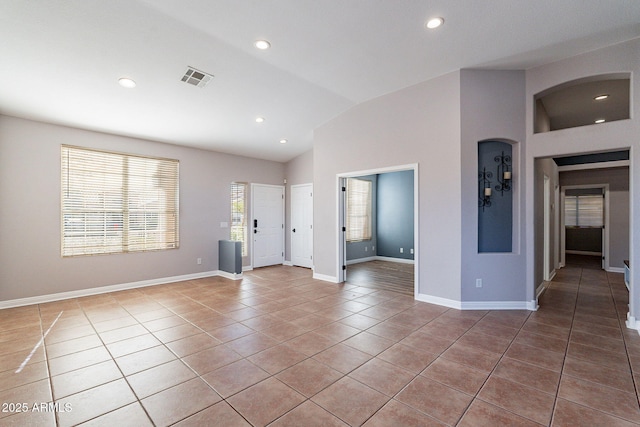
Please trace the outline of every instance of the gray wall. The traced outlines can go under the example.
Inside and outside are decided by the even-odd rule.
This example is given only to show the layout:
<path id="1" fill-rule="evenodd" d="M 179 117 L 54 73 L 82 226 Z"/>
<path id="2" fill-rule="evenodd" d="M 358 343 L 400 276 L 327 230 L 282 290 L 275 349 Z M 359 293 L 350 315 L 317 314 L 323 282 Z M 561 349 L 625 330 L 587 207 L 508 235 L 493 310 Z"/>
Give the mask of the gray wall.
<path id="1" fill-rule="evenodd" d="M 229 228 L 220 228 L 220 223 L 230 221 L 229 185 L 233 180 L 269 184 L 282 184 L 284 176 L 284 164 L 217 153 L 132 138 L 118 136 L 47 124 L 0 115 L 0 239 L 0 301 L 183 275 L 214 271 L 218 270 L 218 239 L 229 239 Z M 180 249 L 166 251 L 67 258 L 60 257 L 60 144 L 66 144 L 153 156 L 173 158 L 180 160 Z M 202 265 L 196 265 L 196 258 L 202 258 Z"/>
<path id="2" fill-rule="evenodd" d="M 593 252 L 594 254 L 601 253 L 603 241 L 602 236 L 602 228 L 565 228 L 565 234 L 566 238 L 565 245 L 565 250 L 568 251 Z"/>
<path id="3" fill-rule="evenodd" d="M 372 239 L 356 242 L 346 242 L 346 257 L 347 261 L 372 257 L 376 255 L 378 242 L 377 241 L 377 207 L 378 205 L 377 190 L 378 175 L 371 175 L 356 177 L 359 179 L 373 182 L 372 183 L 372 217 L 371 221 L 372 231 Z"/>
<path id="4" fill-rule="evenodd" d="M 462 183 L 460 195 L 462 200 L 461 235 L 462 270 L 461 275 L 462 301 L 486 301 L 521 302 L 533 300 L 526 297 L 525 277 L 524 237 L 526 224 L 524 220 L 524 198 L 522 194 L 525 172 L 523 157 L 525 132 L 525 86 L 524 71 L 462 70 L 460 87 L 461 105 L 461 171 Z M 512 236 L 512 253 L 478 253 L 478 141 L 497 140 L 512 143 L 512 181 L 513 213 Z M 477 288 L 475 282 L 479 278 L 483 280 L 483 287 Z M 453 163 L 456 159 L 443 159 L 443 164 Z M 434 182 L 437 187 L 447 181 L 439 180 Z"/>
<path id="5" fill-rule="evenodd" d="M 609 239 L 609 263 L 610 267 L 624 268 L 623 260 L 629 259 L 630 212 L 629 167 L 614 168 L 560 172 L 560 186 L 596 184 L 609 184 Z M 569 249 L 569 242 L 567 241 L 566 249 Z"/>
<path id="6" fill-rule="evenodd" d="M 378 174 L 377 189 L 377 255 L 387 257 L 414 260 L 414 255 L 410 253 L 414 245 L 414 174 L 412 170 Z M 398 249 L 403 247 L 403 253 Z"/>

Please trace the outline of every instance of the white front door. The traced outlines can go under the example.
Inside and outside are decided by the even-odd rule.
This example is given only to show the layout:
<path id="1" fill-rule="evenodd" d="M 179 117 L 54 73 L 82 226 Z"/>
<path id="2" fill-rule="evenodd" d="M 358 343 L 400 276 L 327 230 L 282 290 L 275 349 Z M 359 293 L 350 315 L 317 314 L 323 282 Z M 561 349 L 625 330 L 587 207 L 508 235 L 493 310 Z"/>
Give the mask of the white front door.
<path id="1" fill-rule="evenodd" d="M 293 185 L 291 189 L 291 265 L 311 268 L 313 265 L 313 184 L 304 184 L 302 185 Z"/>
<path id="2" fill-rule="evenodd" d="M 279 264 L 282 264 L 284 259 L 284 187 L 280 186 L 257 184 L 252 184 L 251 188 L 252 192 L 252 220 L 251 224 L 253 239 L 253 268 Z"/>

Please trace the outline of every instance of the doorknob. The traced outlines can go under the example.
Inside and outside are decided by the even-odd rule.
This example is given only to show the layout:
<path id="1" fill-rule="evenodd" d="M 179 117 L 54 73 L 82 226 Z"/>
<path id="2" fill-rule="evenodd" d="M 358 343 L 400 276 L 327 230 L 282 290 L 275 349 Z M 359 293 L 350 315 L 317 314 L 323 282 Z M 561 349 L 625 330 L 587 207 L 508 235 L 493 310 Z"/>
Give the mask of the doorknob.
<path id="1" fill-rule="evenodd" d="M 295 233 L 296 231 L 295 227 L 292 231 L 293 232 Z"/>

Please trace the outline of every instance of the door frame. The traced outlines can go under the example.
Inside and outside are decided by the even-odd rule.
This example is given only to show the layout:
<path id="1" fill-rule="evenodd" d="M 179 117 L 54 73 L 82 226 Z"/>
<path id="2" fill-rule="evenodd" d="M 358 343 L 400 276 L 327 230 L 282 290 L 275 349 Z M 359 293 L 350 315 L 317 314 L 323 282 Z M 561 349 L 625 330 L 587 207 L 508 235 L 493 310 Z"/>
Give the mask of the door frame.
<path id="1" fill-rule="evenodd" d="M 337 256 L 336 261 L 336 275 L 338 283 L 346 282 L 346 233 L 344 230 L 346 226 L 346 194 L 342 190 L 347 178 L 404 171 L 413 171 L 414 185 L 414 295 L 414 299 L 418 297 L 419 293 L 419 268 L 420 264 L 419 231 L 419 173 L 418 163 L 409 164 L 342 173 L 336 175 L 336 204 L 337 208 L 336 213 L 336 240 L 337 248 L 336 252 Z"/>
<path id="2" fill-rule="evenodd" d="M 565 191 L 572 189 L 581 189 L 600 188 L 603 190 L 604 198 L 604 208 L 603 206 L 604 223 L 602 243 L 602 255 L 604 259 L 602 263 L 602 269 L 608 272 L 610 268 L 609 249 L 609 232 L 610 228 L 609 217 L 609 184 L 583 184 L 581 185 L 567 185 L 561 187 L 560 196 L 560 242 L 561 246 L 560 250 L 561 254 L 561 265 L 566 266 L 566 244 L 565 211 Z"/>
<path id="3" fill-rule="evenodd" d="M 251 194 L 249 230 L 250 239 L 251 261 L 250 269 L 253 269 L 255 265 L 255 260 L 254 239 L 253 234 L 255 233 L 254 220 L 254 208 L 255 204 L 254 202 L 255 188 L 259 186 L 264 187 L 278 188 L 282 189 L 282 207 L 281 211 L 282 223 L 281 236 L 282 242 L 281 242 L 283 254 L 282 259 L 282 263 L 284 263 L 285 237 L 284 229 L 285 219 L 285 194 L 286 189 L 284 185 L 263 184 L 257 183 L 250 183 L 250 190 Z"/>
<path id="4" fill-rule="evenodd" d="M 544 174 L 543 179 L 543 281 L 551 281 L 555 273 L 555 265 L 554 267 L 554 271 L 551 270 L 551 265 L 550 261 L 551 255 L 551 205 L 550 201 L 551 193 L 551 182 L 550 177 Z"/>
<path id="5" fill-rule="evenodd" d="M 293 208 L 294 204 L 293 200 L 294 190 L 295 188 L 306 187 L 310 188 L 312 205 L 311 208 L 312 219 L 311 232 L 311 264 L 309 268 L 314 271 L 313 254 L 313 192 L 313 183 L 306 183 L 304 184 L 299 184 L 291 185 L 290 205 L 290 216 L 292 224 L 293 222 Z M 293 263 L 293 232 L 290 232 L 289 236 L 290 244 L 291 265 L 297 265 Z M 290 225 L 293 227 L 293 224 Z"/>

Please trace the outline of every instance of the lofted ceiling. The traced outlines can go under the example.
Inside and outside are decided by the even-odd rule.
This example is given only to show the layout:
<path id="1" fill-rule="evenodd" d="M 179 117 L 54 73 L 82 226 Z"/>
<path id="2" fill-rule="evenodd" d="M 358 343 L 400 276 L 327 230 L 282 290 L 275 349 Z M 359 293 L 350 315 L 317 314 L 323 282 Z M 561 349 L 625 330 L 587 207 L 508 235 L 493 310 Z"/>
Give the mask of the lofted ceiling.
<path id="1" fill-rule="evenodd" d="M 640 36 L 640 0 L 493 0 L 489 2 L 462 0 L 4 0 L 0 1 L 0 114 L 283 162 L 312 148 L 314 129 L 357 104 L 461 68 L 527 69 Z M 196 87 L 180 81 L 188 66 L 214 75 L 206 87 Z M 442 16 L 446 23 L 434 31 L 423 27 L 428 17 Z M 119 77 L 129 77 L 138 83 L 130 90 L 117 85 Z M 260 51 L 253 46 L 257 39 L 269 40 L 272 48 Z M 256 117 L 265 117 L 264 123 L 256 123 Z"/>

